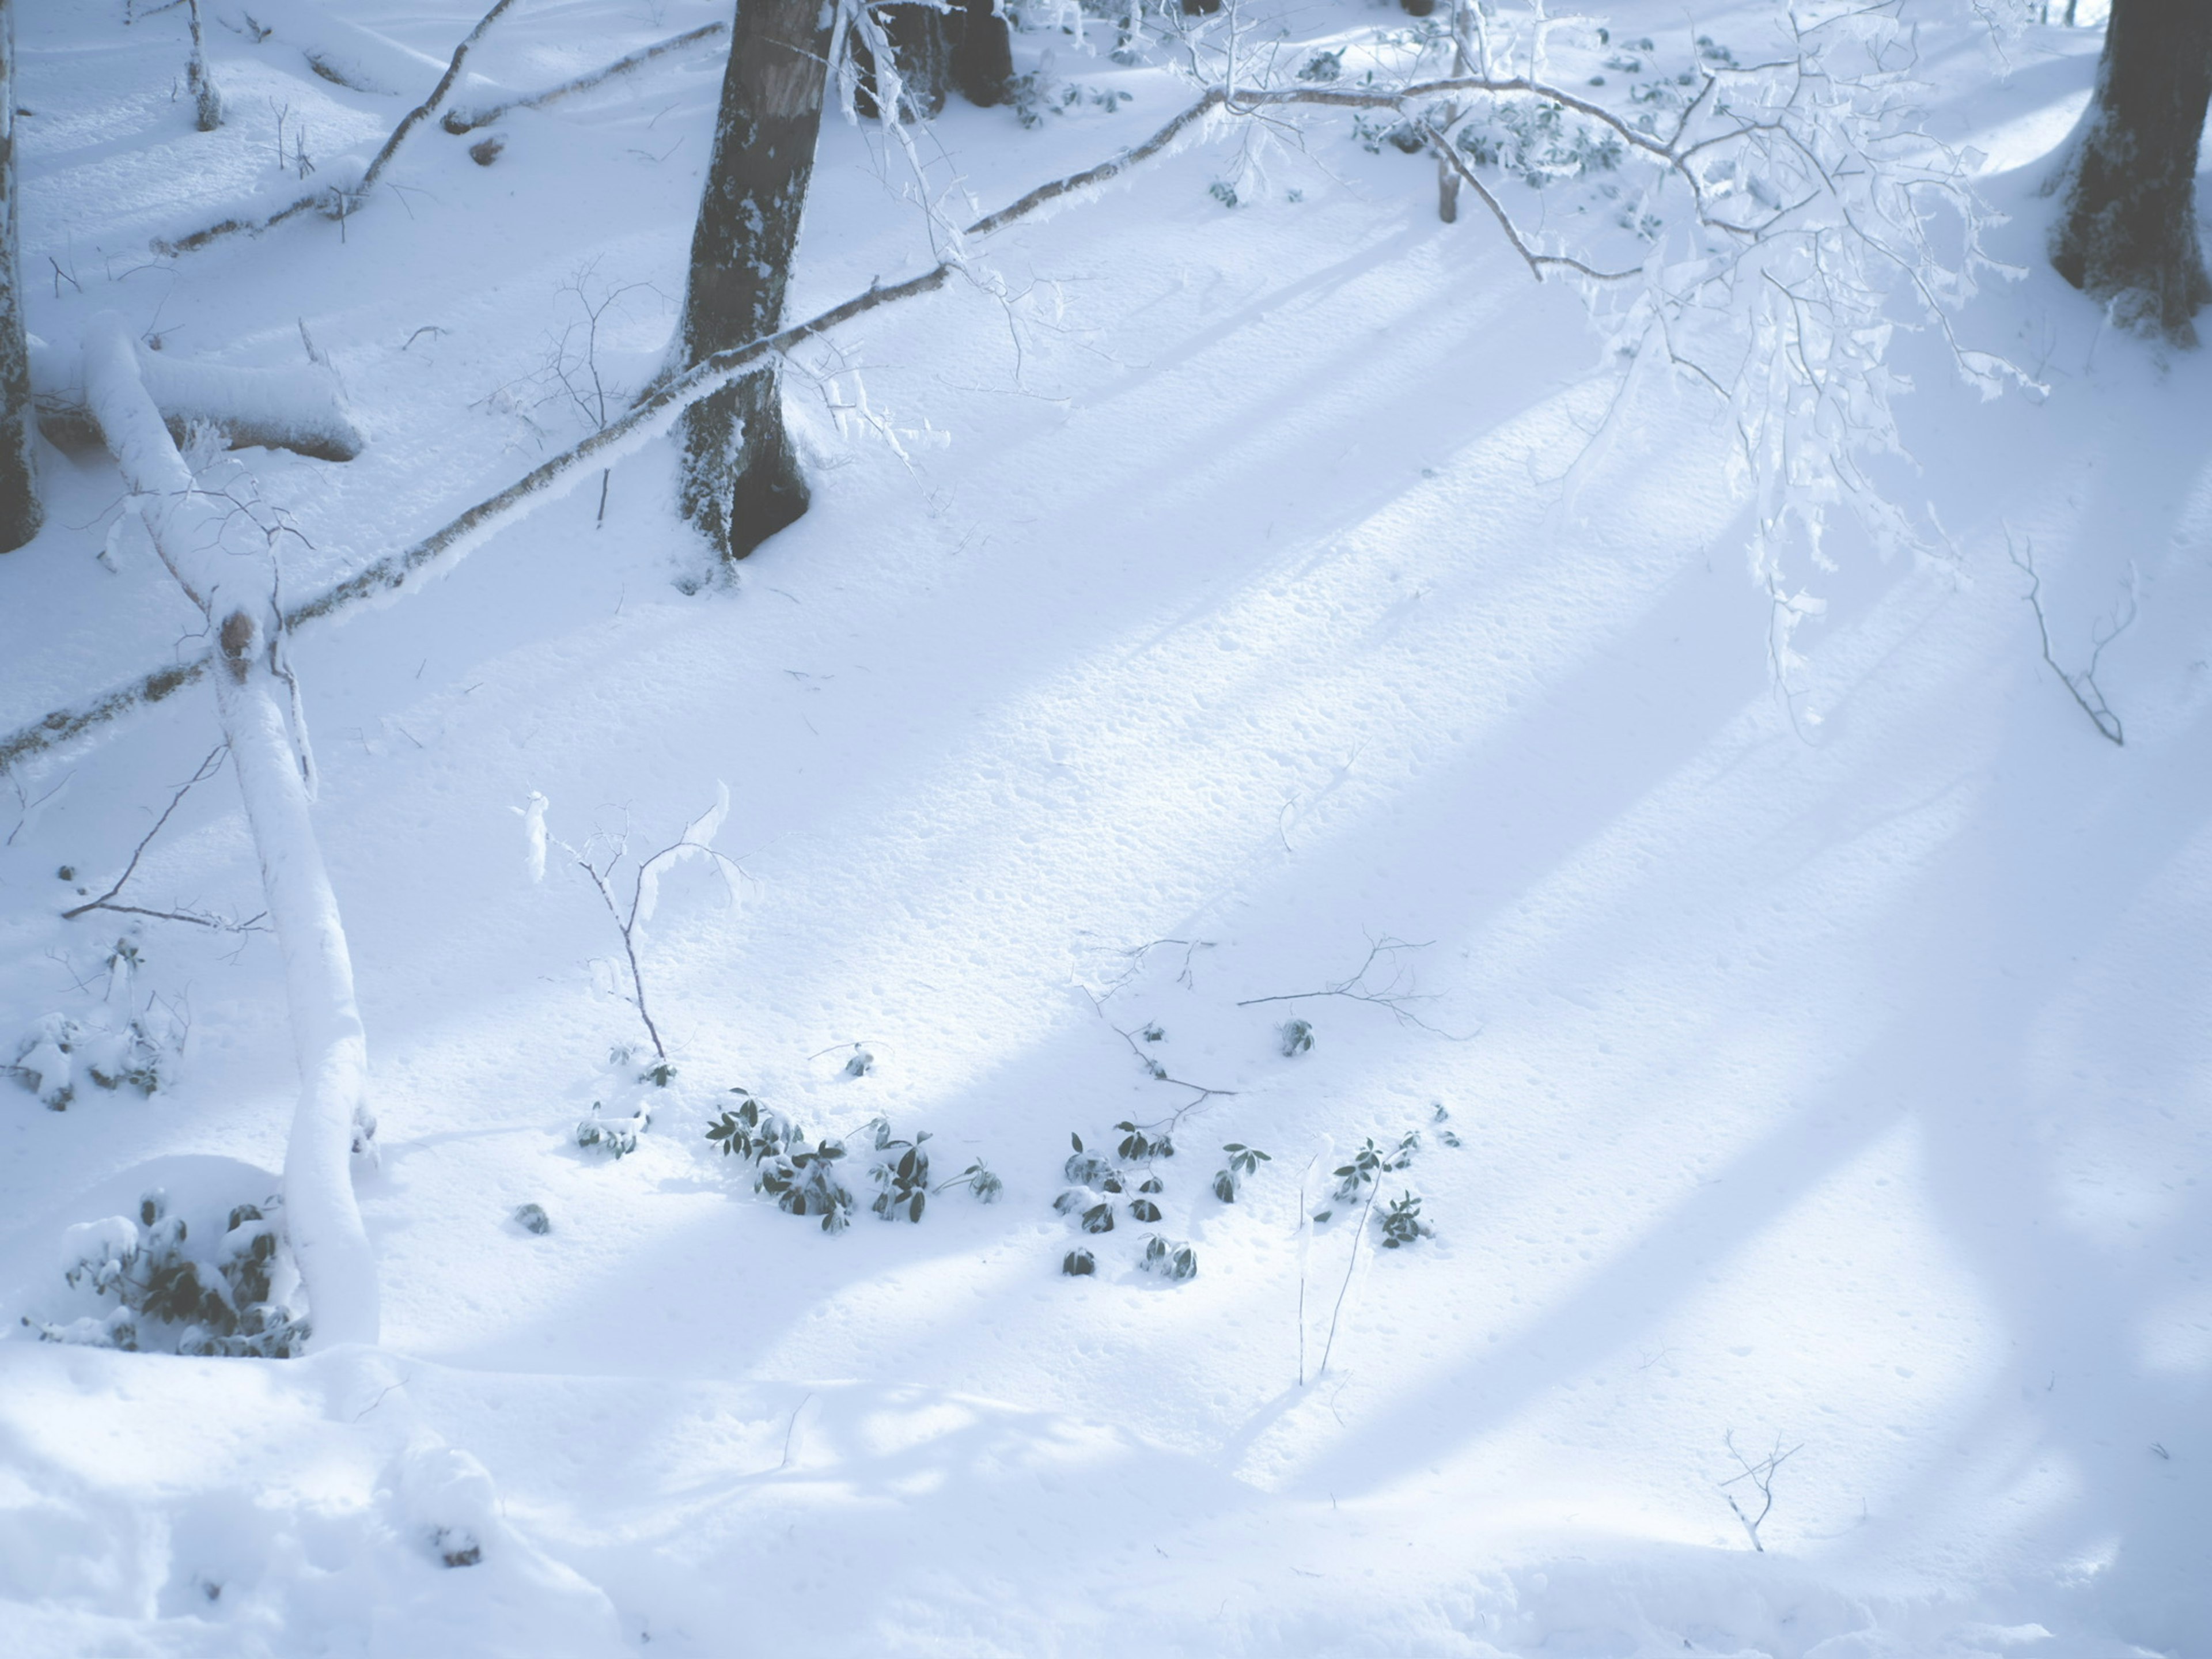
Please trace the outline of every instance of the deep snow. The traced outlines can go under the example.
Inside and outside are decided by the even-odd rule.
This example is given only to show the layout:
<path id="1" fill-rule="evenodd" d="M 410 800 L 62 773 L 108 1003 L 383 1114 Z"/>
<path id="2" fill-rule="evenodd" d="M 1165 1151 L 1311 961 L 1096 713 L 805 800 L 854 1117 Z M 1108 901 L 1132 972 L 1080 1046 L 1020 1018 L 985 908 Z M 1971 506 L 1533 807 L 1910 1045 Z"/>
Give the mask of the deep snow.
<path id="1" fill-rule="evenodd" d="M 345 908 L 385 1167 L 361 1187 L 384 1304 L 383 1343 L 289 1362 L 204 1359 L 0 1341 L 0 1629 L 13 1653 L 2033 1654 L 2202 1652 L 2212 1639 L 2212 370 L 2100 330 L 2097 312 L 2041 266 L 2041 161 L 2081 106 L 2094 31 L 2029 30 L 2004 64 L 1966 7 L 1927 9 L 1931 125 L 1986 153 L 2000 250 L 2029 274 L 1966 314 L 1977 342 L 2033 368 L 2051 391 L 1980 403 L 1913 337 L 1901 408 L 1948 544 L 1884 565 L 1840 532 L 1802 681 L 1778 691 L 1767 670 L 1767 604 L 1746 574 L 1724 435 L 1694 395 L 1645 384 L 1591 449 L 1617 383 L 1563 284 L 1536 285 L 1477 211 L 1437 222 L 1431 166 L 1351 142 L 1341 122 L 1268 156 L 1266 189 L 1224 211 L 1237 132 L 1219 130 L 1112 189 L 994 241 L 968 283 L 864 319 L 805 355 L 790 397 L 816 486 L 815 509 L 732 583 L 672 520 L 667 446 L 614 471 L 602 526 L 597 477 L 499 535 L 442 581 L 310 632 L 295 649 L 323 792 L 314 809 Z M 299 362 L 301 318 L 344 380 L 369 444 L 344 465 L 247 452 L 257 480 L 297 519 L 284 580 L 302 592 L 433 527 L 586 428 L 544 392 L 549 343 L 581 315 L 563 285 L 617 299 L 602 366 L 635 388 L 667 335 L 720 61 L 710 51 L 506 123 L 489 168 L 427 131 L 401 154 L 391 191 L 340 229 L 319 219 L 174 260 L 149 240 L 287 198 L 275 110 L 335 170 L 385 131 L 405 100 L 313 74 L 302 45 L 352 52 L 362 77 L 419 94 L 473 17 L 452 6 L 258 7 L 259 45 L 211 27 L 230 125 L 211 136 L 170 88 L 181 80 L 179 13 L 125 27 L 115 9 L 19 4 L 27 271 L 34 330 L 72 341 L 104 307 L 160 334 L 164 349 L 235 364 Z M 92 1305 L 62 1281 L 64 1230 L 131 1209 L 150 1186 L 214 1207 L 273 1188 L 295 1090 L 279 962 L 266 938 L 148 921 L 130 996 L 188 1009 L 192 1036 L 176 1084 L 143 1100 L 82 1089 L 65 1113 L 0 1083 L 0 1315 L 71 1317 Z M 216 739 L 204 687 L 21 775 L 0 794 L 0 1042 L 99 1007 L 117 918 L 57 919 L 80 884 L 95 894 Z M 149 551 L 97 561 L 120 489 L 112 465 L 43 449 L 48 526 L 0 563 L 0 729 L 164 659 L 198 624 Z M 841 1237 L 776 1212 L 702 1138 L 742 1084 L 818 1133 L 927 1128 L 947 1176 L 981 1155 L 1006 1181 L 999 1205 L 953 1191 L 916 1227 L 862 1216 Z M 716 798 L 745 874 L 732 902 L 703 866 L 672 874 L 643 950 L 678 1076 L 638 1090 L 606 1063 L 642 1039 L 608 990 L 619 945 L 583 878 L 556 854 L 530 881 L 519 815 L 533 791 L 555 835 L 665 845 Z M 1424 1133 L 1411 1188 L 1436 1236 L 1401 1251 L 1361 1246 L 1328 1372 L 1298 1387 L 1299 1171 L 1325 1149 Z M 1187 94 L 1042 32 L 1017 38 L 1067 78 L 1136 100 L 1020 125 L 957 104 L 924 137 L 984 206 L 1112 152 Z M 877 136 L 825 133 L 793 315 L 923 267 L 927 227 Z M 1132 1057 L 1152 1054 L 1209 1097 L 1176 1127 L 1159 1232 L 1195 1246 L 1200 1271 L 1172 1285 L 1136 1270 L 1145 1229 L 1082 1240 L 1051 1208 L 1072 1133 L 1167 1117 L 1192 1098 Z M 462 101 L 526 92 L 721 14 L 703 0 L 525 4 L 487 37 Z M 155 905 L 259 909 L 251 845 L 228 775 L 201 786 L 133 878 Z M 2105 743 L 2042 661 L 2007 535 L 2033 550 L 2056 650 L 2070 667 L 2134 571 L 2141 617 L 2105 653 L 2124 748 Z M 1753 1553 L 1720 1487 L 1726 1442 L 1800 1446 Z M 1340 1218 L 1306 1246 L 1306 1364 L 1343 1280 L 1354 1231 Z M 653 1108 L 638 1150 L 619 1162 L 579 1150 L 572 1127 L 593 1103 Z M 1396 940 L 1365 981 L 1423 1000 L 1238 1006 L 1346 981 L 1378 940 Z M 1224 1206 L 1207 1194 L 1230 1140 L 1273 1154 Z M 1395 14 L 1286 8 L 1301 39 Z M 1622 6 L 1623 31 L 1680 28 L 1664 9 Z M 475 1565 L 448 1569 L 434 1540 L 466 1532 Z M 1310 1054 L 1285 1058 L 1278 1028 L 1309 1021 Z"/>

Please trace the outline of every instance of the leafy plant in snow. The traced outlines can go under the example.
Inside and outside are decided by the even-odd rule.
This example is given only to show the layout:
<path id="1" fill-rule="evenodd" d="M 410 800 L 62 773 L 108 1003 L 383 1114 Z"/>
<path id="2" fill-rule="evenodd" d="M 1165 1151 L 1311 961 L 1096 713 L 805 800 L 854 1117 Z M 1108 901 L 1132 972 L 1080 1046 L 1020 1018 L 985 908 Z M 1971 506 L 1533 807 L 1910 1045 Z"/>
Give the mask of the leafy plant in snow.
<path id="1" fill-rule="evenodd" d="M 281 1231 L 270 1216 L 281 1200 L 233 1207 L 211 1252 L 196 1255 L 186 1249 L 191 1235 L 185 1218 L 169 1213 L 166 1194 L 157 1188 L 143 1195 L 136 1220 L 125 1215 L 70 1227 L 65 1236 L 68 1285 L 118 1302 L 106 1314 L 59 1324 L 23 1318 L 44 1340 L 138 1351 L 166 1340 L 181 1354 L 289 1358 L 310 1334 L 308 1323 L 273 1295 L 282 1248 Z"/>
<path id="2" fill-rule="evenodd" d="M 1312 1050 L 1315 1032 L 1310 1023 L 1303 1019 L 1295 1018 L 1284 1024 L 1279 1030 L 1280 1050 L 1285 1058 L 1294 1058 Z"/>
<path id="3" fill-rule="evenodd" d="M 871 1176 L 880 1190 L 871 1208 L 886 1221 L 902 1216 L 916 1224 L 921 1219 L 929 1192 L 929 1156 L 921 1145 L 930 1138 L 928 1131 L 919 1131 L 911 1141 L 893 1137 L 886 1119 L 872 1120 L 875 1151 L 880 1155 L 871 1169 Z"/>
<path id="4" fill-rule="evenodd" d="M 1329 1206 L 1314 1213 L 1314 1221 L 1326 1224 L 1341 1205 L 1364 1200 L 1371 1207 L 1379 1176 L 1404 1170 L 1411 1164 L 1419 1148 L 1419 1131 L 1408 1131 L 1393 1148 L 1383 1148 L 1370 1136 L 1347 1162 L 1333 1171 L 1337 1185 Z"/>
<path id="5" fill-rule="evenodd" d="M 81 1081 L 109 1091 L 128 1087 L 149 1097 L 172 1077 L 189 1033 L 189 1021 L 168 1004 L 151 995 L 140 1006 L 135 987 L 143 963 L 137 941 L 127 936 L 118 939 L 104 962 L 106 982 L 104 1002 L 77 1018 L 55 1012 L 43 1017 L 17 1042 L 10 1062 L 0 1066 L 53 1111 L 64 1110 L 78 1098 Z"/>
<path id="6" fill-rule="evenodd" d="M 856 1200 L 841 1176 L 840 1166 L 849 1155 L 845 1140 L 830 1137 L 811 1144 L 799 1125 L 738 1087 L 738 1104 L 724 1110 L 706 1130 L 707 1139 L 754 1167 L 754 1189 L 773 1198 L 789 1214 L 817 1217 L 825 1232 L 837 1233 L 848 1225 Z M 878 1117 L 866 1126 L 872 1144 L 868 1180 L 878 1191 L 870 1207 L 881 1219 L 921 1221 L 930 1194 L 964 1186 L 979 1202 L 995 1202 L 1004 1185 L 980 1158 L 933 1190 L 930 1186 L 930 1158 L 923 1146 L 931 1133 L 919 1130 L 910 1139 L 895 1135 L 887 1120 Z"/>
<path id="7" fill-rule="evenodd" d="M 1420 1218 L 1421 1199 L 1408 1190 L 1401 1199 L 1389 1202 L 1381 1221 L 1384 1248 L 1395 1249 L 1413 1243 L 1422 1238 L 1433 1236 L 1433 1226 Z"/>
<path id="8" fill-rule="evenodd" d="M 1223 1148 L 1227 1158 L 1224 1167 L 1217 1173 L 1212 1183 L 1213 1194 L 1224 1203 L 1236 1203 L 1242 1180 L 1255 1174 L 1260 1163 L 1273 1161 L 1267 1152 L 1237 1143 L 1225 1143 Z"/>
<path id="9" fill-rule="evenodd" d="M 604 1151 L 617 1160 L 635 1151 L 640 1139 L 650 1126 L 650 1111 L 641 1108 L 633 1117 L 609 1118 L 602 1116 L 602 1103 L 593 1102 L 590 1115 L 578 1122 L 574 1132 L 574 1143 L 581 1149 Z"/>
<path id="10" fill-rule="evenodd" d="M 1194 1250 L 1188 1243 L 1166 1240 L 1157 1234 L 1147 1237 L 1139 1266 L 1142 1270 L 1162 1276 L 1172 1283 L 1182 1282 L 1195 1277 L 1198 1270 Z"/>

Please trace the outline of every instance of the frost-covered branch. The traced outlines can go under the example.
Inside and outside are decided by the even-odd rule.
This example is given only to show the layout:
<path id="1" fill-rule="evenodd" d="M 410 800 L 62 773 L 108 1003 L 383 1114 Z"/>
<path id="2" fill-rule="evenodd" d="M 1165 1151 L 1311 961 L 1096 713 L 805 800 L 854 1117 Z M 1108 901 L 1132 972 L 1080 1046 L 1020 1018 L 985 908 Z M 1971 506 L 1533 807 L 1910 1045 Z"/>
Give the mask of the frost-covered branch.
<path id="1" fill-rule="evenodd" d="M 702 858 L 714 865 L 724 877 L 732 903 L 738 902 L 738 863 L 711 845 L 728 814 L 730 798 L 726 784 L 718 784 L 716 802 L 670 844 L 635 864 L 630 872 L 626 898 L 618 892 L 617 874 L 629 854 L 629 835 L 593 836 L 581 850 L 551 835 L 547 823 L 548 799 L 534 791 L 520 811 L 525 819 L 528 867 L 533 883 L 543 878 L 548 847 L 556 848 L 589 880 L 611 919 L 623 945 L 629 991 L 621 994 L 638 1014 L 658 1058 L 665 1066 L 669 1054 L 650 1009 L 639 948 L 657 908 L 659 882 L 666 872 L 689 859 Z"/>
<path id="2" fill-rule="evenodd" d="M 459 137 L 493 123 L 515 110 L 539 108 L 568 97 L 593 88 L 667 54 L 726 33 L 727 26 L 719 20 L 633 52 L 602 68 L 540 92 L 497 104 L 471 108 L 457 107 L 446 111 L 441 124 L 446 131 Z"/>

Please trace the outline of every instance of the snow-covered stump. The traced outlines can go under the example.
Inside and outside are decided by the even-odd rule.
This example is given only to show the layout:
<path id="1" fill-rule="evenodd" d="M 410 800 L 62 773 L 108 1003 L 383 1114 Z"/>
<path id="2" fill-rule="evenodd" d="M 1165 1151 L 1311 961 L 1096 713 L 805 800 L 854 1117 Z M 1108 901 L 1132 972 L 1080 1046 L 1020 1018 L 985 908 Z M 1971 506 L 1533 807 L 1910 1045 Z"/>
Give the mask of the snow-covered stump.
<path id="1" fill-rule="evenodd" d="M 343 925 L 309 815 L 310 761 L 296 720 L 296 687 L 281 658 L 282 632 L 269 566 L 225 544 L 243 517 L 235 501 L 199 489 L 143 379 L 138 349 L 124 319 L 106 311 L 88 323 L 82 356 L 86 403 L 133 492 L 160 558 L 207 619 L 216 640 L 216 696 L 256 848 L 269 911 L 281 945 L 301 1086 L 283 1170 L 288 1228 L 319 1340 L 375 1343 L 380 1329 L 375 1267 L 351 1185 L 351 1155 L 368 1137 L 366 1043 Z"/>

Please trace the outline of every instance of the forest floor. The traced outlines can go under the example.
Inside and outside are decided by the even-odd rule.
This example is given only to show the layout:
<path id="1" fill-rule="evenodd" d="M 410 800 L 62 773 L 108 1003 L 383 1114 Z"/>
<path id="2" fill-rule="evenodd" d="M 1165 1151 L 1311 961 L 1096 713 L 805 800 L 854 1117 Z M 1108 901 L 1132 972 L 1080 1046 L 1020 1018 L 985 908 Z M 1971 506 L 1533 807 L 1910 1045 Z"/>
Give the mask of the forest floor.
<path id="1" fill-rule="evenodd" d="M 1909 335 L 1904 441 L 1948 542 L 1886 563 L 1839 526 L 1798 672 L 1778 684 L 1726 434 L 1692 391 L 1621 384 L 1566 283 L 1536 283 L 1478 208 L 1438 222 L 1432 167 L 1316 119 L 1304 148 L 1224 123 L 1115 186 L 994 238 L 964 277 L 805 349 L 788 380 L 814 509 L 726 579 L 676 518 L 665 442 L 522 518 L 434 583 L 296 641 L 322 778 L 317 821 L 352 940 L 384 1152 L 360 1194 L 382 1273 L 383 1343 L 275 1363 L 48 1345 L 19 1324 L 96 1310 L 62 1280 L 64 1232 L 161 1189 L 195 1218 L 275 1190 L 296 1084 L 270 937 L 62 908 L 104 890 L 218 736 L 199 687 L 0 781 L 0 1060 L 46 1018 L 153 1019 L 178 1049 L 156 1093 L 81 1087 L 64 1111 L 0 1085 L 0 1645 L 16 1655 L 1409 1655 L 2124 1656 L 2212 1645 L 2212 360 L 2118 337 L 2043 264 L 2041 173 L 2087 94 L 2096 33 L 2036 29 L 1998 49 L 1962 5 L 1927 19 L 1931 125 L 1978 148 L 2017 283 L 1992 284 L 1959 325 L 2049 388 L 1984 402 Z M 364 210 L 158 259 L 147 245 L 301 188 L 295 141 L 331 173 L 366 155 L 473 19 L 453 3 L 270 0 L 253 41 L 216 0 L 209 39 L 230 124 L 192 131 L 179 13 L 18 4 L 23 254 L 34 332 L 59 345 L 112 307 L 183 358 L 297 363 L 302 325 L 341 372 L 370 447 L 347 465 L 248 451 L 258 490 L 291 515 L 283 580 L 299 594 L 412 540 L 586 431 L 580 320 L 606 300 L 596 367 L 619 397 L 651 377 L 674 317 L 720 78 L 709 50 L 505 123 L 492 166 L 427 130 Z M 198 622 L 142 544 L 109 537 L 121 484 L 103 456 L 45 450 L 48 528 L 0 564 L 0 732 L 169 660 Z M 986 208 L 1136 141 L 1189 96 L 1166 67 L 1116 66 L 1091 35 L 1018 34 L 1021 65 L 1079 94 L 1035 125 L 956 102 L 918 142 Z M 740 1085 L 820 1135 L 927 1130 L 940 1181 L 983 1158 L 1005 1189 L 830 1236 L 765 1201 L 703 1133 Z M 878 132 L 827 125 L 789 314 L 925 268 L 929 225 Z M 675 1077 L 643 1085 L 608 915 L 559 848 L 532 882 L 522 811 L 538 793 L 556 838 L 667 845 L 727 787 L 733 884 L 693 863 L 664 882 L 641 963 Z M 720 15 L 709 0 L 525 2 L 485 38 L 461 102 L 542 86 Z M 140 902 L 246 921 L 260 909 L 251 842 L 228 774 L 189 793 L 131 877 Z M 1072 1136 L 1110 1150 L 1119 1121 L 1173 1126 L 1157 1223 L 1086 1237 L 1053 1210 Z M 1417 1194 L 1434 1235 L 1387 1250 L 1355 1215 L 1299 1227 L 1347 1154 L 1420 1136 L 1379 1196 Z M 2125 745 L 2102 738 L 2044 659 L 2016 554 L 2033 550 L 2056 659 L 2075 670 L 2134 592 L 2136 617 L 2098 665 Z M 1304 42 L 1395 18 L 1355 3 L 1266 14 Z M 574 1144 L 593 1102 L 652 1121 L 621 1159 Z M 1729 1499 L 1758 1505 L 1730 1450 L 1783 1462 L 1755 1550 Z M 1270 1153 L 1231 1206 L 1210 1190 L 1229 1142 Z M 1187 1283 L 1140 1270 L 1147 1231 L 1195 1251 Z M 1668 8 L 1624 5 L 1615 31 L 1682 32 Z"/>

